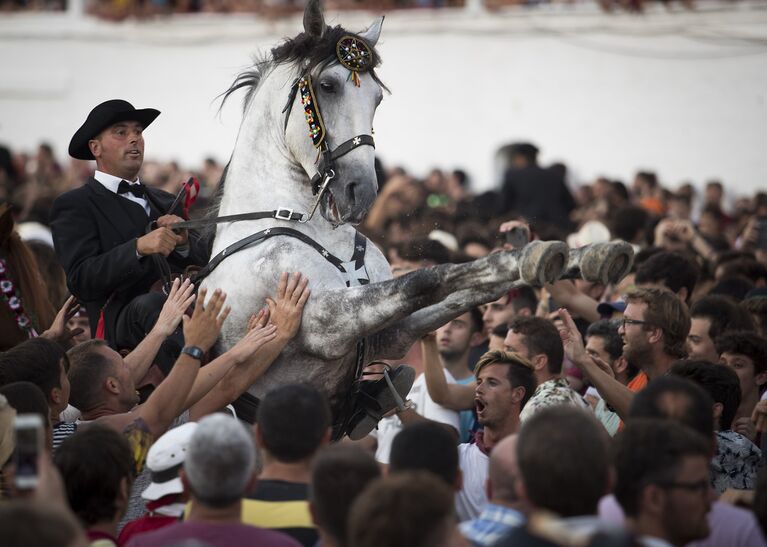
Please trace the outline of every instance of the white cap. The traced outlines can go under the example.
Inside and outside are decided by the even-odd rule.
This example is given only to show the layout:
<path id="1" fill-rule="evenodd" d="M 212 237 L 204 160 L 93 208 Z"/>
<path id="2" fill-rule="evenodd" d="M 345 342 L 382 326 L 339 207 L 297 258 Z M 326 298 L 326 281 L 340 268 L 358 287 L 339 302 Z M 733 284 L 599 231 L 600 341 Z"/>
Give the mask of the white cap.
<path id="1" fill-rule="evenodd" d="M 567 238 L 568 245 L 573 248 L 578 248 L 587 245 L 597 243 L 604 243 L 609 242 L 611 237 L 609 229 L 602 223 L 598 221 L 587 221 L 578 232 L 570 234 Z"/>
<path id="2" fill-rule="evenodd" d="M 169 494 L 179 494 L 183 492 L 183 486 L 177 474 L 186 458 L 189 442 L 198 424 L 194 422 L 190 422 L 165 432 L 150 448 L 147 456 L 146 465 L 151 473 L 152 483 L 142 492 L 142 498 L 152 501 L 157 500 Z"/>

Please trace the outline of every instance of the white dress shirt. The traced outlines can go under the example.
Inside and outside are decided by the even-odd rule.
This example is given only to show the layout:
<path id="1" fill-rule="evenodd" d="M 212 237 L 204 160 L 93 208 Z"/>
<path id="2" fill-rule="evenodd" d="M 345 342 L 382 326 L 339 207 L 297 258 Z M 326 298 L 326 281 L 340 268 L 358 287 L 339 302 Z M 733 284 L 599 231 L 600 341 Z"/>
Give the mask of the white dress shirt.
<path id="1" fill-rule="evenodd" d="M 94 176 L 94 178 L 108 190 L 116 194 L 117 194 L 120 183 L 124 179 L 96 170 Z M 131 193 L 126 193 L 117 195 L 123 198 L 132 201 L 142 206 L 148 216 L 149 216 L 150 212 L 149 202 L 145 198 L 136 196 Z M 132 185 L 135 184 L 141 184 L 137 177 L 136 182 L 125 181 Z"/>

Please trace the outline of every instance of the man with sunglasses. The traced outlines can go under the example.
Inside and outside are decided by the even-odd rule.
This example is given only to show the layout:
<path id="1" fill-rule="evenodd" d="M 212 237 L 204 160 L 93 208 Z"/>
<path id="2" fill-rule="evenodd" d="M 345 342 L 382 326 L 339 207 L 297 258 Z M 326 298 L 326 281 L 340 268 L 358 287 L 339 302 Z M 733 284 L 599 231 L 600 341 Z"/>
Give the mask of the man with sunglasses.
<path id="1" fill-rule="evenodd" d="M 642 288 L 629 293 L 625 299 L 627 304 L 619 331 L 624 343 L 623 350 L 625 358 L 636 365 L 642 371 L 627 386 L 616 380 L 610 366 L 602 360 L 587 353 L 580 334 L 568 312 L 564 309 L 559 312 L 565 326 L 560 331 L 566 356 L 581 369 L 603 398 L 624 421 L 635 393 L 640 390 L 650 381 L 666 374 L 676 360 L 686 357 L 685 345 L 691 322 L 687 307 L 678 297 L 667 289 L 657 288 Z"/>

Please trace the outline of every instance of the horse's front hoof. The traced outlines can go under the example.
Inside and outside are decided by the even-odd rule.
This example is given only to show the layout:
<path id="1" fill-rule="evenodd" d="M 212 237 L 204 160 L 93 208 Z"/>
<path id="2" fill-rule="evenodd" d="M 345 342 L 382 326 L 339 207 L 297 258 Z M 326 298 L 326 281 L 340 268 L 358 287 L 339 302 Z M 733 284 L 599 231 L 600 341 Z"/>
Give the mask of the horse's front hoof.
<path id="1" fill-rule="evenodd" d="M 554 282 L 560 278 L 564 272 L 568 262 L 569 249 L 565 243 L 558 241 L 534 241 L 524 247 L 519 265 L 520 279 L 526 284 L 537 287 Z"/>
<path id="2" fill-rule="evenodd" d="M 605 285 L 618 282 L 629 272 L 633 264 L 634 252 L 631 245 L 622 241 L 592 244 L 584 252 L 580 264 L 581 277 L 585 280 Z"/>
<path id="3" fill-rule="evenodd" d="M 391 372 L 389 378 L 391 385 L 383 377 L 377 380 L 362 382 L 355 412 L 349 425 L 348 435 L 351 440 L 360 440 L 369 434 L 377 425 L 383 416 L 395 408 L 398 404 L 397 397 L 402 401 L 406 400 L 415 379 L 415 372 L 413 368 L 407 365 L 400 365 Z"/>

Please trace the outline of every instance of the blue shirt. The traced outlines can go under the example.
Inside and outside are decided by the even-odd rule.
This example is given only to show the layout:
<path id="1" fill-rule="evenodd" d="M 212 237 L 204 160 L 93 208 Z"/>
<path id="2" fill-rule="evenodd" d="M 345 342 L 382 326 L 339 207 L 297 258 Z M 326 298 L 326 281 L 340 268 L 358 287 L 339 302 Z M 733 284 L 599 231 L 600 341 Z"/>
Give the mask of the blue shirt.
<path id="1" fill-rule="evenodd" d="M 460 524 L 460 529 L 463 535 L 475 546 L 490 546 L 513 529 L 524 524 L 525 520 L 524 516 L 519 512 L 513 509 L 491 503 L 488 503 L 477 518 Z"/>

